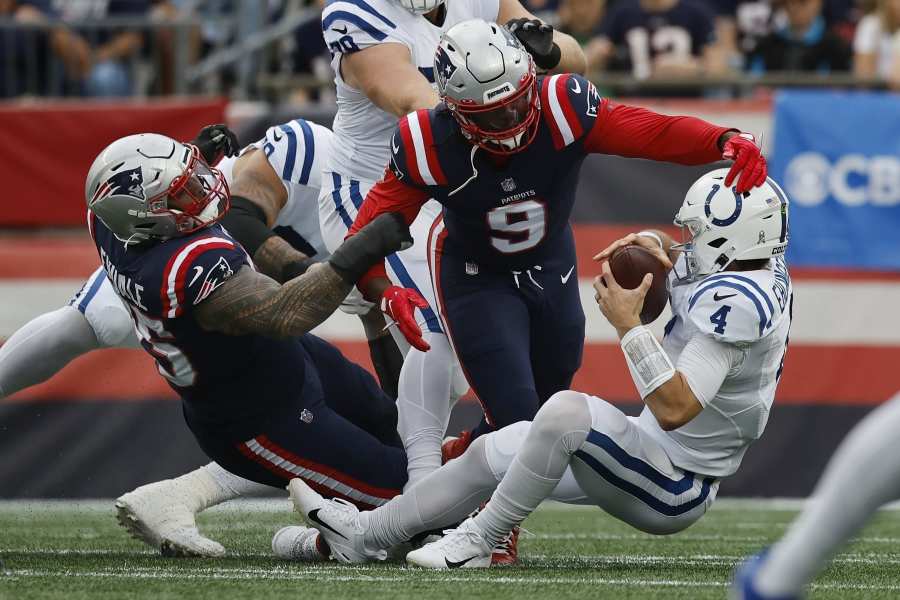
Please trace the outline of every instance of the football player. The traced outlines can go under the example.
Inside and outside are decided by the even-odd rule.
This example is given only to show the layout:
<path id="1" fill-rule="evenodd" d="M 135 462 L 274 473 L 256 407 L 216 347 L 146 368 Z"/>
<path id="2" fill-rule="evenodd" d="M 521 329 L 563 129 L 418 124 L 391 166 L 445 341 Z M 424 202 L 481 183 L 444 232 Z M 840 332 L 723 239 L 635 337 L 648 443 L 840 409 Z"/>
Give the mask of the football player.
<path id="1" fill-rule="evenodd" d="M 850 432 L 834 454 L 804 510 L 788 530 L 787 534 L 772 547 L 749 559 L 738 570 L 731 597 L 737 600 L 799 600 L 804 595 L 804 587 L 814 579 L 840 547 L 858 532 L 881 506 L 900 497 L 900 450 L 897 432 L 900 425 L 900 393 L 870 414 Z M 848 493 L 848 482 L 852 482 L 852 493 Z"/>
<path id="2" fill-rule="evenodd" d="M 245 249 L 218 223 L 230 205 L 228 186 L 221 172 L 207 165 L 196 148 L 157 134 L 141 134 L 118 139 L 97 156 L 88 174 L 85 188 L 89 229 L 109 281 L 132 317 L 141 346 L 156 360 L 158 370 L 182 399 L 186 420 L 201 448 L 228 472 L 263 485 L 283 487 L 289 479 L 300 475 L 324 492 L 375 507 L 398 493 L 406 480 L 406 462 L 393 419 L 384 419 L 393 403 L 366 371 L 345 359 L 338 350 L 307 332 L 331 314 L 346 298 L 357 278 L 373 263 L 411 243 L 408 229 L 396 215 L 387 215 L 367 228 L 358 243 L 347 243 L 336 249 L 326 262 L 314 265 L 282 285 L 255 269 Z"/>
<path id="3" fill-rule="evenodd" d="M 419 110 L 402 118 L 393 138 L 390 168 L 368 195 L 350 234 L 384 211 L 399 211 L 412 223 L 431 197 L 443 205 L 443 215 L 434 222 L 429 234 L 428 249 L 438 315 L 471 385 L 485 409 L 485 419 L 465 441 L 495 428 L 533 418 L 540 404 L 556 392 L 567 389 L 581 362 L 585 320 L 578 291 L 574 242 L 569 222 L 580 167 L 587 153 L 607 153 L 698 165 L 726 158 L 736 159 L 725 181 L 742 193 L 765 181 L 767 165 L 751 135 L 689 117 L 669 117 L 602 99 L 591 82 L 575 74 L 537 76 L 533 59 L 516 36 L 496 24 L 476 19 L 457 24 L 442 36 L 433 65 L 443 103 L 433 110 Z M 430 343 L 418 325 L 413 309 L 425 304 L 415 291 L 397 289 L 380 264 L 359 282 L 366 298 L 380 300 L 412 346 L 426 351 Z M 453 453 L 459 454 L 465 443 L 459 443 Z"/>
<path id="4" fill-rule="evenodd" d="M 440 100 L 435 90 L 434 53 L 440 34 L 463 20 L 477 17 L 507 23 L 543 71 L 585 71 L 585 57 L 576 40 L 537 20 L 515 0 L 327 0 L 322 15 L 322 30 L 332 54 L 338 109 L 334 124 L 335 146 L 327 161 L 320 198 L 320 219 L 326 244 L 331 250 L 342 242 L 366 194 L 382 174 L 391 156 L 391 135 L 399 118 L 414 110 L 434 107 Z M 415 349 L 407 355 L 398 395 L 399 429 L 409 456 L 410 485 L 441 464 L 441 441 L 448 423 L 451 405 L 447 398 L 456 398 L 468 389 L 431 302 L 412 303 L 413 317 L 424 325 L 423 343 L 432 347 L 427 355 Z M 408 288 L 433 301 L 425 248 L 428 230 L 441 207 L 437 202 L 427 203 L 410 227 L 415 241 L 413 248 L 387 258 L 387 272 L 394 284 L 382 307 L 390 316 L 392 304 L 406 302 Z M 407 351 L 405 339 L 397 333 L 398 343 Z"/>
<path id="5" fill-rule="evenodd" d="M 640 417 L 629 417 L 604 400 L 575 391 L 556 392 L 539 410 L 531 423 L 522 421 L 477 439 L 459 459 L 452 460 L 400 496 L 372 512 L 361 512 L 323 498 L 298 479 L 288 485 L 296 507 L 319 531 L 339 560 L 358 562 L 384 557 L 384 550 L 418 533 L 453 524 L 490 497 L 485 508 L 437 541 L 407 554 L 408 563 L 429 568 L 489 567 L 492 546 L 547 498 L 596 506 L 643 532 L 661 535 L 679 532 L 698 520 L 713 503 L 721 480 L 737 471 L 747 447 L 763 433 L 782 370 L 791 318 L 792 286 L 783 256 L 788 240 L 788 199 L 772 179 L 743 193 L 728 183 L 729 170 L 718 168 L 694 182 L 674 220 L 687 231 L 688 242 L 680 245 L 660 231 L 643 231 L 616 241 L 595 258 L 605 260 L 620 246 L 634 243 L 652 251 L 668 270 L 673 315 L 661 344 L 640 320 L 644 298 L 653 280 L 649 273 L 637 289 L 620 288 L 606 262 L 594 283 L 599 309 L 618 332 L 624 357 L 645 407 Z"/>

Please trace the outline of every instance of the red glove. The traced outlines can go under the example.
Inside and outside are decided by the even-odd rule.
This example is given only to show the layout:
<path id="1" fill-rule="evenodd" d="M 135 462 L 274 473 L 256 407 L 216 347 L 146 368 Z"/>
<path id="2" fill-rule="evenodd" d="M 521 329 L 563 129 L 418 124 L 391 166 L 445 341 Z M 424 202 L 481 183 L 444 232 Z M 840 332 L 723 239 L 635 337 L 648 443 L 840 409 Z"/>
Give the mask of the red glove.
<path id="1" fill-rule="evenodd" d="M 741 193 L 747 192 L 754 187 L 762 185 L 765 181 L 767 176 L 767 166 L 766 161 L 753 135 L 748 133 L 741 133 L 733 136 L 724 144 L 723 153 L 723 158 L 733 160 L 734 162 L 725 178 L 725 185 L 730 187 L 737 178 L 736 192 Z"/>
<path id="2" fill-rule="evenodd" d="M 421 330 L 415 318 L 415 308 L 423 309 L 428 307 L 428 303 L 416 290 L 394 286 L 390 286 L 383 293 L 381 303 L 381 310 L 387 315 L 394 320 L 400 331 L 412 346 L 424 352 L 430 350 L 430 345 L 423 339 Z"/>

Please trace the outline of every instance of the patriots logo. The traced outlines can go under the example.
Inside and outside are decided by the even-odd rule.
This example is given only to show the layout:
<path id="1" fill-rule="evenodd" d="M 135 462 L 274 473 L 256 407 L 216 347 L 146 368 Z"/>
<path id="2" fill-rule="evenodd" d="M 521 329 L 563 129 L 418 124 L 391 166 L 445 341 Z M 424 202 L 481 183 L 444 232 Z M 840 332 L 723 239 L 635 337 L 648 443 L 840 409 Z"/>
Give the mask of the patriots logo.
<path id="1" fill-rule="evenodd" d="M 143 188 L 143 179 L 140 166 L 116 173 L 107 179 L 97 190 L 92 199 L 92 203 L 111 195 L 128 195 L 140 200 L 144 200 L 145 196 Z"/>
<path id="2" fill-rule="evenodd" d="M 439 46 L 436 53 L 435 60 L 435 76 L 439 81 L 441 88 L 445 87 L 447 82 L 453 75 L 456 72 L 457 68 L 453 63 L 443 47 Z"/>
<path id="3" fill-rule="evenodd" d="M 218 262 L 208 272 L 200 287 L 200 289 L 193 303 L 195 306 L 206 298 L 217 288 L 233 275 L 233 271 L 229 264 L 224 257 L 220 257 Z"/>
<path id="4" fill-rule="evenodd" d="M 590 82 L 588 86 L 586 115 L 590 117 L 596 117 L 598 112 L 598 108 L 601 102 L 601 97 L 596 87 Z"/>

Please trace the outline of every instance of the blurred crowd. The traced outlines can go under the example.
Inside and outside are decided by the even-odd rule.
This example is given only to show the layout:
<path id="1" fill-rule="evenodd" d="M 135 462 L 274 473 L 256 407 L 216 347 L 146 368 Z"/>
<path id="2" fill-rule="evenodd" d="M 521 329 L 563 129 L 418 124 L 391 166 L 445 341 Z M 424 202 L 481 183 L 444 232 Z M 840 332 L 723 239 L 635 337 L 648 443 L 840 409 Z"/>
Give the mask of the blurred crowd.
<path id="1" fill-rule="evenodd" d="M 540 17 L 576 37 L 585 47 L 591 72 L 618 72 L 649 84 L 661 80 L 689 80 L 705 76 L 804 72 L 817 74 L 844 73 L 900 89 L 900 0 L 526 0 L 525 5 Z M 324 0 L 0 0 L 0 97 L 27 95 L 78 96 L 118 96 L 173 93 L 176 66 L 190 65 L 281 20 L 292 11 L 317 9 Z M 224 91 L 233 91 L 236 83 L 247 84 L 241 75 L 265 73 L 304 74 L 329 79 L 327 55 L 318 22 L 313 18 L 282 38 L 271 48 L 222 69 Z M 166 25 L 186 21 L 192 25 L 175 43 L 175 28 Z M 244 90 L 245 97 L 257 90 Z"/>

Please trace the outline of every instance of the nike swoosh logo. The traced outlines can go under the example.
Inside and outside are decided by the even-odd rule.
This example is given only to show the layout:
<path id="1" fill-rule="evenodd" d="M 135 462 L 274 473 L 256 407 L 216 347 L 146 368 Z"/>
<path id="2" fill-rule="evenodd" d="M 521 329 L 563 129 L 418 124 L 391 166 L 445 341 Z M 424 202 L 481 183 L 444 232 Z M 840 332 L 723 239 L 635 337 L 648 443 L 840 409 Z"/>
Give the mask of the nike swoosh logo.
<path id="1" fill-rule="evenodd" d="M 348 31 L 348 27 L 344 25 L 343 29 L 340 29 L 336 27 L 332 27 L 332 30 L 339 33 L 343 35 L 347 33 Z"/>
<path id="2" fill-rule="evenodd" d="M 451 561 L 445 557 L 445 562 L 446 566 L 450 569 L 455 569 L 461 567 L 470 561 L 478 557 L 479 556 L 475 555 L 461 561 L 455 561 L 457 562 Z"/>
<path id="3" fill-rule="evenodd" d="M 188 287 L 192 286 L 197 279 L 202 275 L 203 271 L 204 270 L 202 266 L 196 266 L 192 268 L 196 271 L 194 276 L 188 285 Z"/>
<path id="4" fill-rule="evenodd" d="M 581 93 L 581 88 L 580 84 L 577 79 L 573 78 L 574 88 L 573 86 L 572 90 L 574 93 L 579 94 Z"/>
<path id="5" fill-rule="evenodd" d="M 321 509 L 314 509 L 308 513 L 308 518 L 316 523 L 345 539 L 349 539 L 348 538 L 323 521 L 318 517 L 318 514 Z"/>
<path id="6" fill-rule="evenodd" d="M 273 138 L 275 142 L 280 142 L 284 135 L 280 135 L 278 130 L 277 129 L 273 131 Z"/>
<path id="7" fill-rule="evenodd" d="M 720 296 L 717 291 L 714 294 L 714 299 L 715 301 L 719 301 L 727 299 L 735 296 L 738 294 L 732 294 Z"/>
<path id="8" fill-rule="evenodd" d="M 566 274 L 565 276 L 560 276 L 562 285 L 565 285 L 569 279 L 571 275 L 574 270 L 574 265 L 573 265 Z"/>

